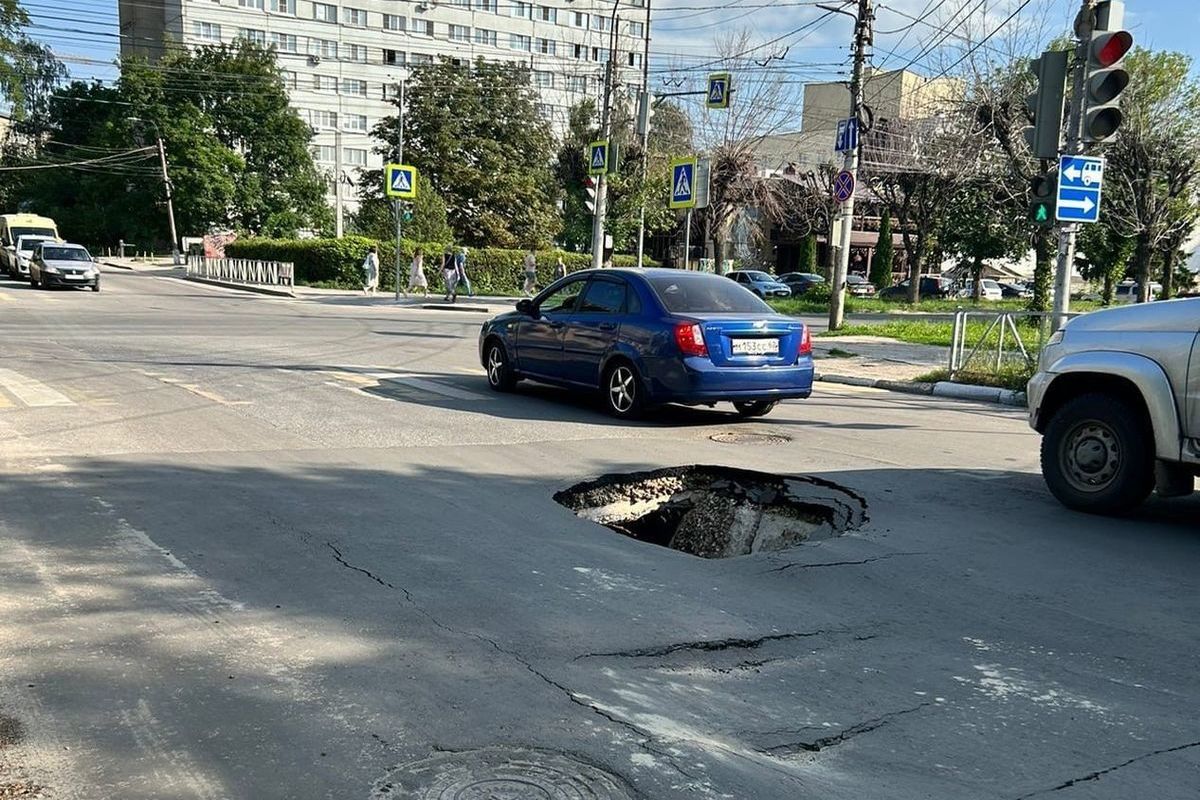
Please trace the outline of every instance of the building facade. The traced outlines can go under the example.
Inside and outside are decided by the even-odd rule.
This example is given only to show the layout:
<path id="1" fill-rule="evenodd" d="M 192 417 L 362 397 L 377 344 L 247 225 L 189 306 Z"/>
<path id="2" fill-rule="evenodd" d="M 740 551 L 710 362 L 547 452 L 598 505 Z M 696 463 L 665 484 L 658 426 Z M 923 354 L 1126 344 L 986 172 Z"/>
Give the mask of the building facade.
<path id="1" fill-rule="evenodd" d="M 614 7 L 617 19 L 616 85 L 630 87 L 640 84 L 649 28 L 646 0 L 618 0 L 615 4 L 584 0 L 541 0 L 535 3 L 507 0 L 246 0 L 119 0 L 122 54 L 143 56 L 153 61 L 178 42 L 190 47 L 231 43 L 240 38 L 274 49 L 294 107 L 314 130 L 314 156 L 331 178 L 331 203 L 338 209 L 352 210 L 359 171 L 380 167 L 381 158 L 373 153 L 370 132 L 380 120 L 397 112 L 393 100 L 409 68 L 444 56 L 470 62 L 479 58 L 528 64 L 541 100 L 539 110 L 557 135 L 566 130 L 569 108 L 588 98 L 600 100 L 611 41 Z"/>

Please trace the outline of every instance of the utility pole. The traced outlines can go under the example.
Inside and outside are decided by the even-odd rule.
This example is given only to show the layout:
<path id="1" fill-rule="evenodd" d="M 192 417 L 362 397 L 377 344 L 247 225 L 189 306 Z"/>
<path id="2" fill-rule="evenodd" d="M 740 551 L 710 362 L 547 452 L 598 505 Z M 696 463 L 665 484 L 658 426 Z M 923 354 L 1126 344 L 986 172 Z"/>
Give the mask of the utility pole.
<path id="1" fill-rule="evenodd" d="M 644 126 L 642 131 L 641 178 L 643 186 L 643 195 L 639 210 L 639 219 L 637 253 L 637 264 L 639 268 L 643 266 L 645 229 L 645 203 L 644 188 L 648 173 L 648 148 L 650 128 L 650 119 L 652 110 L 653 100 L 649 92 L 649 79 L 648 74 L 651 16 L 651 0 L 646 0 L 646 14 L 644 35 L 642 100 L 646 105 Z M 639 107 L 639 119 L 641 119 L 641 111 Z"/>
<path id="2" fill-rule="evenodd" d="M 600 139 L 607 142 L 605 153 L 610 164 L 613 157 L 611 138 L 611 107 L 615 69 L 617 22 L 617 12 L 620 0 L 614 3 L 610 18 L 610 44 L 605 74 Z M 599 269 L 602 265 L 605 246 L 605 225 L 607 198 L 607 164 L 606 169 L 597 178 L 592 237 L 592 269 Z"/>
<path id="3" fill-rule="evenodd" d="M 1072 76 L 1072 87 L 1066 132 L 1064 154 L 1069 155 L 1079 154 L 1082 150 L 1081 131 L 1084 86 L 1088 51 L 1094 22 L 1091 10 L 1091 0 L 1082 0 L 1080 11 L 1075 22 L 1076 45 Z M 1071 277 L 1075 259 L 1076 237 L 1080 223 L 1066 222 L 1060 224 L 1054 293 L 1052 330 L 1057 330 L 1067 323 L 1069 312 Z"/>
<path id="4" fill-rule="evenodd" d="M 335 171 L 334 178 L 335 224 L 335 236 L 339 239 L 344 237 L 344 217 L 341 188 L 342 174 L 342 135 L 340 129 L 334 133 L 335 143 Z"/>
<path id="5" fill-rule="evenodd" d="M 181 261 L 173 204 L 173 197 L 172 188 L 168 173 L 168 169 L 164 142 L 160 132 L 157 138 L 157 144 L 165 190 L 166 200 L 172 244 L 172 257 L 174 265 L 179 265 Z"/>
<path id="6" fill-rule="evenodd" d="M 402 216 L 403 212 L 402 201 L 398 198 L 394 200 L 395 228 L 395 300 L 399 302 L 401 295 L 401 274 Z M 396 156 L 396 164 L 403 164 L 404 136 L 405 108 L 405 78 L 403 75 L 398 82 L 398 134 Z"/>
<path id="7" fill-rule="evenodd" d="M 829 330 L 835 330 L 841 327 L 844 321 L 845 289 L 849 263 L 855 201 L 853 191 L 841 207 L 841 229 L 838 255 L 834 268 L 829 319 Z M 863 101 L 863 76 L 867 48 L 871 38 L 872 12 L 871 0 L 858 0 L 858 10 L 856 15 L 853 70 L 850 88 L 850 119 L 860 120 Z M 844 169 L 853 177 L 856 188 L 858 175 L 860 139 L 845 152 Z M 919 275 L 913 278 L 919 281 Z"/>

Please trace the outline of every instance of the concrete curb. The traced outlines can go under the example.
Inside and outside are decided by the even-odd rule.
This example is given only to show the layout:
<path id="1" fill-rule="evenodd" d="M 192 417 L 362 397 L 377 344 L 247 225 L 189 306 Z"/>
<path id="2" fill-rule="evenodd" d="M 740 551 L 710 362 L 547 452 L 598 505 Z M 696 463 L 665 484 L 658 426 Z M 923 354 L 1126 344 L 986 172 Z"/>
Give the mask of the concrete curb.
<path id="1" fill-rule="evenodd" d="M 118 269 L 129 271 L 134 271 L 134 268 L 131 266 L 123 265 L 108 261 L 100 260 L 99 263 L 103 266 Z"/>
<path id="2" fill-rule="evenodd" d="M 180 276 L 184 280 L 209 285 L 267 295 L 294 298 L 295 294 L 292 290 L 272 287 L 246 285 L 191 276 Z"/>
<path id="3" fill-rule="evenodd" d="M 880 389 L 898 392 L 990 403 L 1019 407 L 1026 407 L 1027 401 L 1025 393 L 1000 388 L 956 383 L 945 381 L 934 383 L 865 378 L 858 376 L 850 376 L 826 374 L 817 374 L 816 381 Z"/>
<path id="4" fill-rule="evenodd" d="M 425 303 L 418 306 L 422 309 L 426 310 L 449 311 L 484 313 L 492 313 L 488 306 L 470 305 L 463 305 L 444 303 Z"/>

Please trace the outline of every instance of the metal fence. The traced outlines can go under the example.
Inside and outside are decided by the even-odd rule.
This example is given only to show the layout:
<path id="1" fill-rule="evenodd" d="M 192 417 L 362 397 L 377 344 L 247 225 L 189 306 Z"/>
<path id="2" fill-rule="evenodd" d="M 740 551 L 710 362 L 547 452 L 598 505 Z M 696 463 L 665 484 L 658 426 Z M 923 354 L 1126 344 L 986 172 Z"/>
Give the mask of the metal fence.
<path id="1" fill-rule="evenodd" d="M 970 368 L 997 373 L 1008 364 L 1022 365 L 1031 369 L 1035 366 L 1041 350 L 1050 335 L 1055 314 L 1051 312 L 1000 312 L 960 310 L 954 316 L 949 368 L 949 380 L 955 380 L 958 375 Z"/>
<path id="2" fill-rule="evenodd" d="M 193 255 L 187 258 L 186 273 L 189 277 L 254 286 L 281 287 L 290 290 L 294 288 L 294 263 L 225 258 L 221 259 Z"/>

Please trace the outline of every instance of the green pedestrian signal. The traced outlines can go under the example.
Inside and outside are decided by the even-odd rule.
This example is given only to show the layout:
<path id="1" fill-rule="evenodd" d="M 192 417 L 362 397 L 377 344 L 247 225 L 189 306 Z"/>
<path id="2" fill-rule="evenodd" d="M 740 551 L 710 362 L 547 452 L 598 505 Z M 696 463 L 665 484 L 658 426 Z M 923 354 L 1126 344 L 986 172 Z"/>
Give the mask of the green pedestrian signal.
<path id="1" fill-rule="evenodd" d="M 1047 205 L 1044 203 L 1037 203 L 1035 207 L 1034 216 L 1035 222 L 1044 223 L 1049 221 L 1049 211 Z"/>
<path id="2" fill-rule="evenodd" d="M 413 212 L 409 209 L 405 209 L 402 214 L 402 220 L 405 222 L 410 222 L 413 218 Z"/>
<path id="3" fill-rule="evenodd" d="M 1030 218 L 1037 226 L 1046 226 L 1053 225 L 1055 219 L 1056 197 L 1058 177 L 1058 172 L 1055 167 L 1042 174 L 1034 175 L 1030 180 Z"/>

